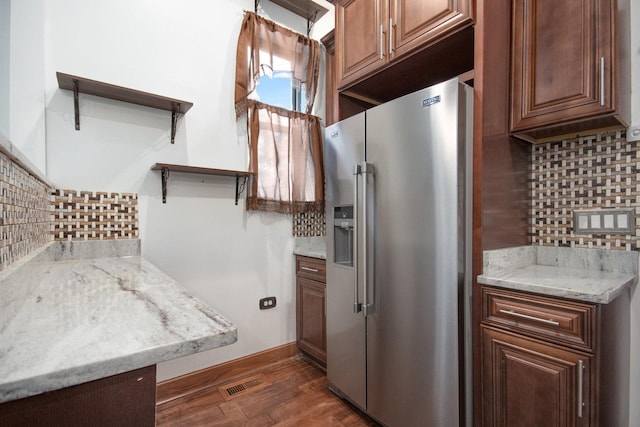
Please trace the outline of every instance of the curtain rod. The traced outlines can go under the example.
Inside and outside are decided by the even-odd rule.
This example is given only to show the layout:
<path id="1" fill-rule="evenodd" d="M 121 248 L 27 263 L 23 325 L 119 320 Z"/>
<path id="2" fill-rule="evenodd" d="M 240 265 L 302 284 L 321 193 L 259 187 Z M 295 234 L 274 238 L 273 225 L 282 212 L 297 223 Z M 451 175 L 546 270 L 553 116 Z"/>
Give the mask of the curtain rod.
<path id="1" fill-rule="evenodd" d="M 310 37 L 310 31 L 315 23 L 311 23 L 311 21 L 307 18 L 307 33 L 306 35 L 285 26 L 267 17 L 261 15 L 256 12 L 244 9 L 244 13 L 254 13 L 258 17 L 262 19 L 273 23 L 274 24 L 286 29 L 302 37 L 304 37 L 312 41 L 318 41 Z M 261 0 L 254 0 L 257 4 Z"/>

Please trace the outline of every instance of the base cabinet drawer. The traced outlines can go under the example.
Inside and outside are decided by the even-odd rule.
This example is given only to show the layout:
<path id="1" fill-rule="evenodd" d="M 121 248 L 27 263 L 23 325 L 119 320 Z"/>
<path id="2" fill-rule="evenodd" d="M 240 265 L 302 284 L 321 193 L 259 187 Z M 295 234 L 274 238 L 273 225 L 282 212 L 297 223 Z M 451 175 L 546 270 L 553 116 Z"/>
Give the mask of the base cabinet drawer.
<path id="1" fill-rule="evenodd" d="M 561 300 L 537 295 L 494 289 L 484 288 L 482 292 L 483 300 L 483 321 L 487 324 L 508 328 L 538 338 L 550 340 L 583 350 L 593 350 L 596 332 L 594 328 L 595 324 L 593 320 L 596 312 L 596 305 L 592 304 Z"/>

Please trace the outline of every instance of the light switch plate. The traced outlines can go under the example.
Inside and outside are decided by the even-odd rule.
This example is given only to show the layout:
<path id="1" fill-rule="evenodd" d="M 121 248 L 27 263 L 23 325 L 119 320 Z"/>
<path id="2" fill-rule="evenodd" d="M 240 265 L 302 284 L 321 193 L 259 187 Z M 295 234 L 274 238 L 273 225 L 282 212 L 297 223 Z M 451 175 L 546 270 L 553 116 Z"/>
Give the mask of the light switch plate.
<path id="1" fill-rule="evenodd" d="M 626 208 L 613 208 L 611 209 L 577 210 L 573 212 L 573 226 L 574 234 L 626 234 L 635 235 L 635 210 Z"/>
<path id="2" fill-rule="evenodd" d="M 638 141 L 640 141 L 640 125 L 635 125 L 637 126 L 631 126 L 627 129 L 626 136 L 627 142 Z"/>

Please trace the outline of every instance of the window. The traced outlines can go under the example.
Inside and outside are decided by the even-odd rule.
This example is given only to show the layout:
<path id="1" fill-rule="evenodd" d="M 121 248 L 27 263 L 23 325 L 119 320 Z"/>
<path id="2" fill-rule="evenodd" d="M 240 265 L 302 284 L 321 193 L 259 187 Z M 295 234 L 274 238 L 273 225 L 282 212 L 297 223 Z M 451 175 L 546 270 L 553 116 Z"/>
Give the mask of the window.
<path id="1" fill-rule="evenodd" d="M 266 104 L 283 108 L 293 111 L 302 111 L 306 103 L 306 88 L 304 84 L 295 81 L 292 77 L 292 73 L 288 70 L 291 66 L 286 66 L 285 68 L 272 71 L 268 68 L 260 73 L 260 76 L 254 92 L 250 97 Z"/>
<path id="2" fill-rule="evenodd" d="M 318 85 L 318 79 L 321 49 L 317 42 L 278 25 L 248 11 L 245 16 L 238 41 L 235 90 L 236 114 L 238 120 L 246 120 L 249 138 L 249 171 L 255 174 L 247 193 L 247 209 L 294 213 L 324 211 L 324 180 L 321 125 L 319 118 L 310 114 Z"/>

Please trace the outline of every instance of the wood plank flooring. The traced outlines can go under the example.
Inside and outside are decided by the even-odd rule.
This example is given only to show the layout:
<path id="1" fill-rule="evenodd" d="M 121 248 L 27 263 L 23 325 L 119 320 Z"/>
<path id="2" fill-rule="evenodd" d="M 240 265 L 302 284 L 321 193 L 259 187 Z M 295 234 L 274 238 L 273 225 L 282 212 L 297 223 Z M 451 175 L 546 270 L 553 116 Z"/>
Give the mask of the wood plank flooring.
<path id="1" fill-rule="evenodd" d="M 337 397 L 329 391 L 325 374 L 301 356 L 295 356 L 260 368 L 231 383 L 217 384 L 192 394 L 158 405 L 156 412 L 156 426 L 282 426 L 330 426 L 341 427 L 377 426 L 379 425 L 351 405 Z M 218 389 L 222 385 L 223 393 Z M 228 389 L 233 393 L 229 397 Z"/>

